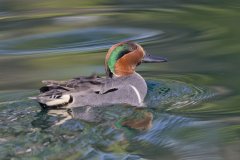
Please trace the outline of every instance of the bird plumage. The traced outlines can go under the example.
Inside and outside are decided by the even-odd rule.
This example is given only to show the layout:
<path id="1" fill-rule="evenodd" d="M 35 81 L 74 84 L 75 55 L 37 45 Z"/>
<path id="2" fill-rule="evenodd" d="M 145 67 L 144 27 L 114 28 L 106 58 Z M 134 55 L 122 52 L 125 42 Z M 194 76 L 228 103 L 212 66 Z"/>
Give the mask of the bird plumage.
<path id="1" fill-rule="evenodd" d="M 135 68 L 146 58 L 145 62 L 165 62 L 167 59 L 160 58 L 156 58 L 146 57 L 145 51 L 139 44 L 131 42 L 122 42 L 112 46 L 108 51 L 105 59 L 105 63 L 106 77 L 100 77 L 94 74 L 94 75 L 87 77 L 82 76 L 72 79 L 65 81 L 45 80 L 41 82 L 46 85 L 40 88 L 40 93 L 37 97 L 37 100 L 42 107 L 66 107 L 71 108 L 83 106 L 97 107 L 115 104 L 127 104 L 133 106 L 141 107 L 144 106 L 144 99 L 147 93 L 147 86 L 145 81 L 139 74 L 135 72 Z"/>

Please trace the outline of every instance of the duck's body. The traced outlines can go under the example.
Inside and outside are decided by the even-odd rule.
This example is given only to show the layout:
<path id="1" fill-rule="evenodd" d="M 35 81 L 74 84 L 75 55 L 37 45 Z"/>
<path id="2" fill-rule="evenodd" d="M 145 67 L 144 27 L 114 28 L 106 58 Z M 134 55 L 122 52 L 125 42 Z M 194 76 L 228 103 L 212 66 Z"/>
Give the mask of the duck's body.
<path id="1" fill-rule="evenodd" d="M 134 106 L 139 106 L 137 107 L 143 106 L 143 100 L 146 95 L 147 91 L 147 86 L 145 81 L 139 74 L 135 73 L 131 75 L 117 78 L 118 77 L 110 78 L 93 76 L 87 77 L 81 77 L 77 78 L 67 81 L 42 81 L 47 85 L 40 89 L 42 93 L 38 97 L 38 102 L 42 104 L 42 106 L 66 106 L 71 108 L 73 107 L 86 106 L 90 106 L 94 107 L 103 106 L 114 104 L 128 104 Z"/>
<path id="2" fill-rule="evenodd" d="M 43 86 L 40 90 L 40 95 L 36 98 L 42 107 L 57 107 L 64 106 L 70 108 L 85 106 L 96 107 L 109 105 L 116 104 L 127 104 L 133 106 L 140 107 L 144 106 L 144 99 L 147 93 L 147 86 L 145 81 L 139 74 L 135 72 L 135 67 L 143 61 L 146 56 L 144 51 L 142 47 L 136 43 L 128 42 L 124 42 L 117 44 L 110 48 L 107 54 L 105 62 L 106 70 L 106 77 L 99 77 L 95 75 L 88 77 L 80 77 L 76 78 L 66 81 L 56 81 L 48 80 L 42 82 L 47 86 Z M 162 62 L 167 60 L 159 57 L 158 59 L 154 58 L 150 59 L 148 55 L 146 62 Z"/>

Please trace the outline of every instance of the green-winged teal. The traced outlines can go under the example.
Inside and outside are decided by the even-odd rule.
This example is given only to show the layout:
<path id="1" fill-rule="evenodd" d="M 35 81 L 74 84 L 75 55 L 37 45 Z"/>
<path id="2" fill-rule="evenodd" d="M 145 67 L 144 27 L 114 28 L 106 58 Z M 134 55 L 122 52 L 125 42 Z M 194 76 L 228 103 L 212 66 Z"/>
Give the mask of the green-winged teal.
<path id="1" fill-rule="evenodd" d="M 133 42 L 122 42 L 112 46 L 109 50 L 107 54 L 105 59 L 105 63 L 106 77 L 100 77 L 95 75 L 88 77 L 80 77 L 65 81 L 61 81 L 45 80 L 42 82 L 46 85 L 39 89 L 41 93 L 37 96 L 37 100 L 42 107 L 59 107 L 63 106 L 69 108 L 85 106 L 89 106 L 93 107 L 110 105 L 115 104 L 126 104 L 138 107 L 144 106 L 144 99 L 147 93 L 147 86 L 145 80 L 139 74 L 134 71 L 136 67 L 143 62 L 148 63 L 155 63 L 164 62 L 168 61 L 164 58 L 155 56 L 151 56 L 145 53 L 144 49 L 138 44 Z"/>

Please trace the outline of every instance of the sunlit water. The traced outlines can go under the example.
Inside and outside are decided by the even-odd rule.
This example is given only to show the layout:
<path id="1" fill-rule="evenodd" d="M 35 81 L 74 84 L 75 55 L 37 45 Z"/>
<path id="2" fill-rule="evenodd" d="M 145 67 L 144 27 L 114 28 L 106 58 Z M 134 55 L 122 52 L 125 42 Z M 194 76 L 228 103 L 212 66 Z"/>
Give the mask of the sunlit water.
<path id="1" fill-rule="evenodd" d="M 203 3 L 166 2 L 162 3 L 153 1 L 150 5 L 143 4 L 126 6 L 112 4 L 104 9 L 92 9 L 78 10 L 66 8 L 66 13 L 53 9 L 27 11 L 17 14 L 10 9 L 0 12 L 0 105 L 0 159 L 26 159 L 30 158 L 41 159 L 164 159 L 217 159 L 239 159 L 240 155 L 239 78 L 237 65 L 239 61 L 239 4 L 233 1 L 221 4 L 213 1 Z M 96 121 L 87 122 L 82 120 L 81 113 L 85 108 L 74 109 L 71 113 L 65 109 L 43 111 L 35 101 L 27 98 L 37 95 L 41 79 L 66 79 L 83 75 L 89 75 L 94 72 L 104 75 L 103 61 L 107 50 L 111 45 L 124 40 L 130 40 L 138 42 L 143 45 L 147 52 L 167 57 L 170 62 L 163 64 L 143 64 L 136 70 L 147 80 L 148 88 L 148 94 L 145 100 L 146 108 L 137 109 L 129 106 L 113 106 L 92 110 L 92 114 Z M 109 3 L 103 3 L 102 7 Z"/>

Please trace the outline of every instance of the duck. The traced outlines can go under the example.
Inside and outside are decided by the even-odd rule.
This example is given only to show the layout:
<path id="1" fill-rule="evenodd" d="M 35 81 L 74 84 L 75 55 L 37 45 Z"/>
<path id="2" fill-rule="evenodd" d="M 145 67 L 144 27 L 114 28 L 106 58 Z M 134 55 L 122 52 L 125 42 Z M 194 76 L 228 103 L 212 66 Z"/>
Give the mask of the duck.
<path id="1" fill-rule="evenodd" d="M 166 58 L 158 56 L 154 56 L 146 53 L 146 52 L 140 44 L 130 41 L 127 41 L 114 44 L 108 51 L 105 58 L 105 71 L 106 75 L 102 77 L 95 74 L 88 76 L 81 76 L 68 80 L 64 81 L 48 80 L 44 80 L 41 82 L 45 85 L 40 88 L 40 94 L 36 98 L 37 102 L 39 103 L 42 108 L 60 108 L 58 107 L 72 108 L 84 106 L 93 107 L 110 106 L 116 104 L 124 104 L 136 107 L 145 107 L 144 99 L 147 94 L 147 90 L 148 90 L 146 82 L 142 76 L 136 72 L 136 67 L 143 63 L 156 63 L 167 62 Z"/>

